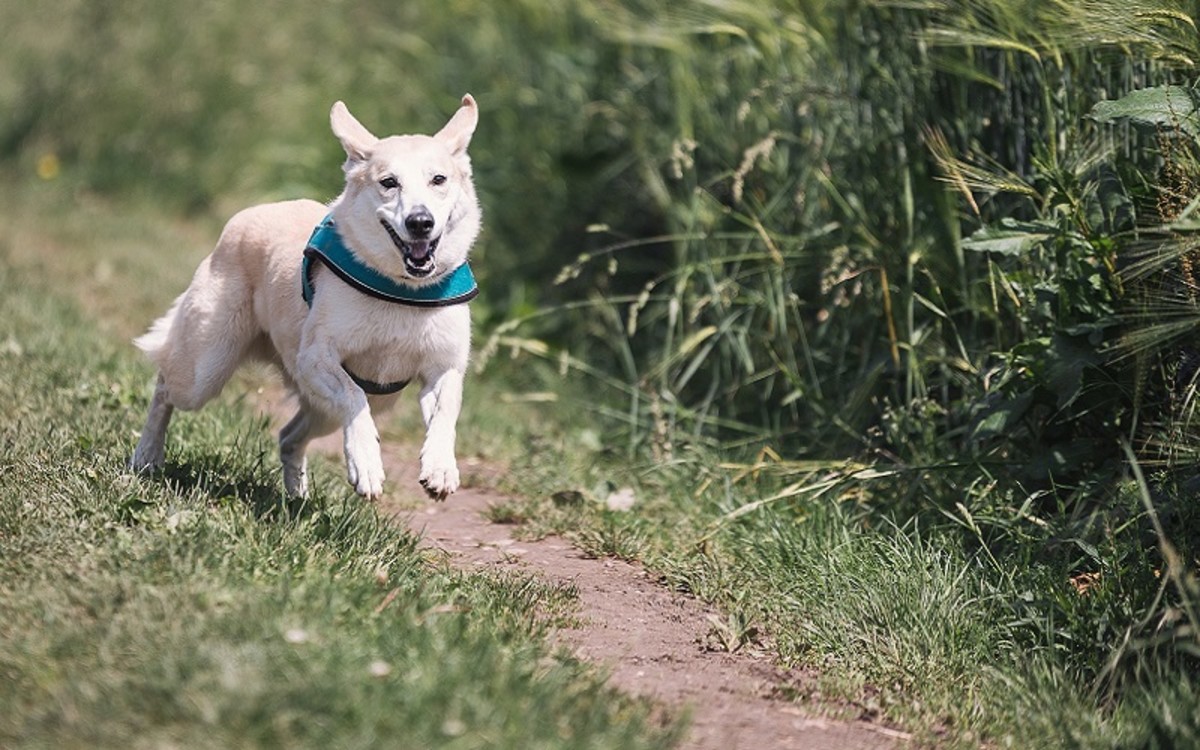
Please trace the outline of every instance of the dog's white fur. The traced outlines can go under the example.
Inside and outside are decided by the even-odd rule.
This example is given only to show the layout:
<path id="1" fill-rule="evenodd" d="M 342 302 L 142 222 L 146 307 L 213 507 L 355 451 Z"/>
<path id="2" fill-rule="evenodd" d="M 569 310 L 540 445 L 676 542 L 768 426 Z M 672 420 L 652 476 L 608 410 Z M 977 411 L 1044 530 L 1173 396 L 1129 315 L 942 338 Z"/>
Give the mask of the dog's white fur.
<path id="1" fill-rule="evenodd" d="M 286 492 L 302 496 L 307 490 L 305 450 L 310 440 L 342 428 L 348 479 L 360 496 L 380 498 L 385 478 L 374 415 L 392 407 L 399 395 L 367 396 L 346 372 L 381 384 L 409 379 L 421 382 L 419 401 L 427 432 L 420 455 L 420 481 L 430 496 L 442 500 L 460 486 L 454 444 L 470 341 L 468 305 L 423 308 L 385 302 L 352 289 L 321 263 L 315 263 L 315 295 L 310 309 L 301 297 L 301 256 L 311 232 L 328 212 L 344 241 L 361 260 L 395 280 L 416 287 L 435 282 L 464 262 L 482 224 L 467 149 L 478 120 L 476 103 L 468 93 L 457 112 L 437 134 L 376 138 L 338 101 L 331 110 L 331 127 L 346 152 L 344 191 L 328 207 L 309 199 L 262 205 L 239 212 L 227 224 L 213 252 L 200 264 L 188 288 L 136 344 L 160 368 L 157 385 L 131 466 L 139 471 L 163 466 L 166 430 L 174 408 L 196 410 L 217 395 L 241 362 L 254 357 L 274 362 L 299 401 L 299 410 L 280 432 L 280 451 Z M 380 221 L 387 221 L 405 243 L 415 241 L 404 220 L 426 212 L 433 217 L 432 239 L 438 240 L 431 263 L 413 269 Z"/>

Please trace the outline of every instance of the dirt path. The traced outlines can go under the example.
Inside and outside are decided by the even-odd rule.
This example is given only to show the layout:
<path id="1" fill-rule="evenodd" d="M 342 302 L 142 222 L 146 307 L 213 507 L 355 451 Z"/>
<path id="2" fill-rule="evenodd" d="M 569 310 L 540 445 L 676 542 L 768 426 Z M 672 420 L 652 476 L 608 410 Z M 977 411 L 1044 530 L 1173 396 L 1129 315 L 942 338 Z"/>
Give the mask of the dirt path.
<path id="1" fill-rule="evenodd" d="M 489 506 L 504 502 L 503 496 L 465 487 L 442 504 L 425 501 L 416 480 L 416 454 L 385 443 L 384 456 L 390 494 L 383 507 L 423 536 L 423 546 L 445 552 L 451 564 L 465 568 L 521 569 L 555 582 L 571 582 L 579 592 L 578 627 L 560 630 L 557 636 L 581 658 L 604 666 L 611 673 L 610 684 L 623 692 L 648 698 L 674 711 L 688 711 L 692 721 L 683 747 L 692 750 L 840 750 L 904 747 L 908 735 L 866 721 L 844 722 L 826 719 L 805 710 L 803 704 L 771 697 L 783 685 L 803 692 L 805 676 L 780 673 L 766 657 L 749 653 L 728 654 L 705 649 L 712 609 L 692 597 L 681 595 L 656 582 L 643 568 L 618 560 L 588 558 L 564 539 L 552 537 L 536 541 L 519 541 L 510 534 L 511 527 L 491 523 L 485 514 Z M 332 435 L 314 444 L 313 448 L 341 459 L 340 436 Z M 282 423 L 280 406 L 278 402 L 264 405 L 276 422 Z"/>
<path id="2" fill-rule="evenodd" d="M 579 592 L 580 626 L 558 634 L 581 658 L 604 665 L 611 673 L 610 684 L 627 693 L 647 697 L 672 708 L 690 710 L 691 723 L 685 747 L 708 750 L 832 749 L 896 747 L 903 734 L 864 722 L 842 723 L 807 715 L 800 705 L 769 697 L 783 679 L 767 660 L 750 655 L 711 652 L 702 646 L 711 627 L 707 616 L 713 611 L 691 597 L 680 595 L 657 583 L 642 568 L 619 560 L 587 558 L 564 540 L 553 537 L 531 542 L 512 539 L 508 527 L 490 523 L 484 514 L 489 505 L 504 498 L 469 489 L 458 492 L 449 501 L 402 514 L 413 529 L 424 533 L 424 545 L 446 551 L 454 565 L 524 569 L 550 580 L 572 583 Z"/>

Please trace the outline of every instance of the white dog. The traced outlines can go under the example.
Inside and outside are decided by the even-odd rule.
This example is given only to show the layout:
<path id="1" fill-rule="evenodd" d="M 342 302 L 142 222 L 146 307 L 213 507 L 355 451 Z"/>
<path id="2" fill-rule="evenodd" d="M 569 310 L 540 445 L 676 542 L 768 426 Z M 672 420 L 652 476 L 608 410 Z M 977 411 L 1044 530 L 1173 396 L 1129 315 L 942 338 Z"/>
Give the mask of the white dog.
<path id="1" fill-rule="evenodd" d="M 162 467 L 167 427 L 174 409 L 195 410 L 217 395 L 241 362 L 253 357 L 276 363 L 299 402 L 299 410 L 281 431 L 279 441 L 285 489 L 296 496 L 307 493 L 305 449 L 311 440 L 341 427 L 349 481 L 362 497 L 380 498 L 385 479 L 374 415 L 392 407 L 405 383 L 415 379 L 421 382 L 419 401 L 427 432 L 420 455 L 420 481 L 429 495 L 442 500 L 460 486 L 454 443 L 470 342 L 468 302 L 477 292 L 466 257 L 482 222 L 467 149 L 479 117 L 474 99 L 466 94 L 458 111 L 437 134 L 376 138 L 338 101 L 331 110 L 331 126 L 346 152 L 344 191 L 329 205 L 303 200 L 262 205 L 239 212 L 228 222 L 212 254 L 201 263 L 190 284 L 165 315 L 135 342 L 159 368 L 157 385 L 131 466 L 139 471 Z"/>

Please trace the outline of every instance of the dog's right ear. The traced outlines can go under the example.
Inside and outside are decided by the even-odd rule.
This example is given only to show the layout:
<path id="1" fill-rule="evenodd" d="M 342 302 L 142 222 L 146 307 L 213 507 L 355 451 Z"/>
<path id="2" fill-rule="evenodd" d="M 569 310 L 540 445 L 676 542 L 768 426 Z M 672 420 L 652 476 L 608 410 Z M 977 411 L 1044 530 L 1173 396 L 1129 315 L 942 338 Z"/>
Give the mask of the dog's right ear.
<path id="1" fill-rule="evenodd" d="M 336 101 L 333 106 L 330 113 L 331 130 L 341 143 L 347 155 L 347 161 L 343 168 L 348 172 L 356 164 L 366 161 L 369 157 L 371 150 L 378 141 L 349 111 L 345 104 L 341 101 Z"/>

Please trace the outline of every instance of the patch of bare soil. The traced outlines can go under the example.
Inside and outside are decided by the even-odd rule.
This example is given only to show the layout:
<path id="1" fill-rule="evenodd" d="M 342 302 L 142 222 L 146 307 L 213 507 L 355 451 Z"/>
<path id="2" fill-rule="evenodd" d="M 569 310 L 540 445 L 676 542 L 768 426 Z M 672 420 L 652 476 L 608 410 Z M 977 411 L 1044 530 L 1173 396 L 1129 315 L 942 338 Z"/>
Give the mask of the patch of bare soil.
<path id="1" fill-rule="evenodd" d="M 514 539 L 508 526 L 492 523 L 486 515 L 490 505 L 503 503 L 502 496 L 465 487 L 442 504 L 419 499 L 416 453 L 384 444 L 384 458 L 390 493 L 383 507 L 423 536 L 423 546 L 444 552 L 452 565 L 467 569 L 523 570 L 553 582 L 568 583 L 578 589 L 578 627 L 560 630 L 557 637 L 583 659 L 602 666 L 611 673 L 610 684 L 621 691 L 653 700 L 671 712 L 686 711 L 692 721 L 683 747 L 698 750 L 825 750 L 893 748 L 904 745 L 909 735 L 866 721 L 843 722 L 821 717 L 800 703 L 778 698 L 779 694 L 804 695 L 806 675 L 780 671 L 762 654 L 717 652 L 707 646 L 714 610 L 692 597 L 680 594 L 660 584 L 641 567 L 619 560 L 590 558 L 561 538 L 526 541 Z M 341 458 L 340 436 L 333 435 L 315 443 L 313 448 Z M 266 408 L 282 423 L 278 402 Z"/>
<path id="2" fill-rule="evenodd" d="M 569 582 L 579 591 L 579 627 L 560 631 L 558 636 L 582 658 L 610 670 L 610 684 L 619 689 L 689 713 L 691 720 L 685 747 L 708 750 L 894 748 L 904 734 L 866 722 L 838 722 L 809 714 L 802 705 L 772 697 L 785 685 L 795 690 L 795 678 L 779 674 L 767 659 L 752 654 L 715 652 L 706 647 L 712 610 L 692 597 L 681 595 L 656 582 L 644 569 L 620 560 L 589 558 L 565 540 L 553 537 L 535 541 L 515 540 L 506 526 L 490 523 L 485 515 L 489 505 L 503 501 L 501 497 L 466 488 L 443 503 L 430 503 L 422 510 L 401 514 L 414 530 L 422 532 L 424 545 L 447 552 L 453 565 L 474 567 L 519 568 L 556 582 Z M 406 473 L 394 467 L 391 476 Z"/>

